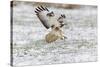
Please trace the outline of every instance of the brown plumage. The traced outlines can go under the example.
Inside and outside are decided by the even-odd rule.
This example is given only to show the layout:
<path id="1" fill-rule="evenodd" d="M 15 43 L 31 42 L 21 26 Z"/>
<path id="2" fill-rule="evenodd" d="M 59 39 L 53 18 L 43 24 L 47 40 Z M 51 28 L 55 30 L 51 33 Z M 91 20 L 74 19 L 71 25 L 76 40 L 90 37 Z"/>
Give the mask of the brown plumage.
<path id="1" fill-rule="evenodd" d="M 46 42 L 50 43 L 55 41 L 59 39 L 64 39 L 65 35 L 64 37 L 63 32 L 60 27 L 61 26 L 57 26 L 57 27 L 54 25 L 53 24 L 52 30 L 45 36 Z"/>

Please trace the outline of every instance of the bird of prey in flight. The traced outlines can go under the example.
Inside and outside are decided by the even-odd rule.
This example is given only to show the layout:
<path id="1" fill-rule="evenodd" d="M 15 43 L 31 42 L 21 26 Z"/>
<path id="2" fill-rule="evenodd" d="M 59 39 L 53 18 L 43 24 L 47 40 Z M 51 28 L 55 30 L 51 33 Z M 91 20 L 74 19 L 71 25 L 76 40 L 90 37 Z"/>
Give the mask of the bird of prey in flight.
<path id="1" fill-rule="evenodd" d="M 63 39 L 66 38 L 64 35 L 62 30 L 61 29 L 65 24 L 63 20 L 67 17 L 63 14 L 62 14 L 58 17 L 56 16 L 54 12 L 49 10 L 47 7 L 39 6 L 36 8 L 35 7 L 35 12 L 38 18 L 46 29 L 52 28 L 51 29 L 51 30 L 45 37 L 46 42 L 50 43 L 55 41 L 59 39 Z"/>

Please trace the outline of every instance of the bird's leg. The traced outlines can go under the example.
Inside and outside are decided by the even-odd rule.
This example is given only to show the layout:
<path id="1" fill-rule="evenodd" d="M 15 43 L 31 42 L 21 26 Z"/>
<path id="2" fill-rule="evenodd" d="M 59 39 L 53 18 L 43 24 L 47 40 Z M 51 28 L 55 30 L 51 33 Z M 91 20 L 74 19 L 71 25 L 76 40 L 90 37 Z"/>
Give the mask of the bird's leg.
<path id="1" fill-rule="evenodd" d="M 60 39 L 63 40 L 68 38 L 64 35 L 62 35 Z"/>
<path id="2" fill-rule="evenodd" d="M 60 30 L 60 34 L 61 38 L 59 39 L 65 40 L 63 39 L 67 39 L 67 38 L 64 34 L 62 30 Z"/>

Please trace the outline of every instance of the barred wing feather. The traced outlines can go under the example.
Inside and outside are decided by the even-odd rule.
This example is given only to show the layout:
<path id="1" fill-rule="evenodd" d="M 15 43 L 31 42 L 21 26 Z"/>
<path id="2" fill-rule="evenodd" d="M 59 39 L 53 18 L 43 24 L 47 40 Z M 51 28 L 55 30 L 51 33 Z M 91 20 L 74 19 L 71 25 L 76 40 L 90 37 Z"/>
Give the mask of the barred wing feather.
<path id="1" fill-rule="evenodd" d="M 47 16 L 51 13 L 50 12 L 46 7 L 40 6 L 36 8 L 35 11 L 35 12 L 37 16 L 44 26 L 44 28 L 45 26 L 48 30 L 51 26 L 49 19 L 51 19 Z"/>

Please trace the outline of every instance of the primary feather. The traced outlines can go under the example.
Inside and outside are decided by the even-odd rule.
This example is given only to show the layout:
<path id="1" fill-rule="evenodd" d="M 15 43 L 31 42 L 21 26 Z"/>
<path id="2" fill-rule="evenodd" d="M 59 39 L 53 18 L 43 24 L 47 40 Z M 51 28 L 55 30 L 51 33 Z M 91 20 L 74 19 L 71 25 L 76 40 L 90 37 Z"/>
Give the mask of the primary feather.
<path id="1" fill-rule="evenodd" d="M 44 26 L 45 27 L 48 29 L 53 25 L 58 25 L 59 26 L 63 23 L 60 23 L 64 21 L 63 20 L 65 17 L 66 16 L 61 14 L 61 16 L 57 18 L 57 16 L 55 16 L 54 12 L 49 10 L 48 9 L 47 7 L 39 6 L 36 8 L 35 7 L 35 12 L 37 16 Z"/>
<path id="2" fill-rule="evenodd" d="M 48 16 L 50 12 L 49 11 L 46 7 L 40 6 L 36 8 L 35 11 L 35 12 L 37 16 L 44 26 L 48 29 L 50 28 L 50 26 L 49 19 L 50 21 L 49 17 L 46 16 Z"/>

